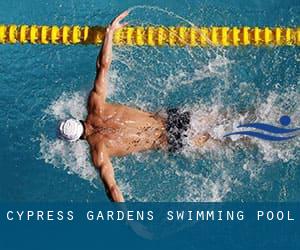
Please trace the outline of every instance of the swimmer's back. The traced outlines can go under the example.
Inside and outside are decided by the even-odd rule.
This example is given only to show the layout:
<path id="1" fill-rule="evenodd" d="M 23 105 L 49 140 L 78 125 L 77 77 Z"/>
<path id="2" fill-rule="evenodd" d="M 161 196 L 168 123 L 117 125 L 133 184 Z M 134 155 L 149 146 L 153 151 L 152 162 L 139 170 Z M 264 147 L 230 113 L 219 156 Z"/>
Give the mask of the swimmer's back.
<path id="1" fill-rule="evenodd" d="M 95 133 L 92 137 L 98 137 L 89 140 L 90 143 L 98 143 L 100 140 L 104 142 L 111 156 L 120 156 L 136 152 L 138 152 L 165 146 L 166 142 L 165 128 L 165 124 L 163 119 L 151 113 L 123 105 L 117 104 L 103 103 L 101 108 L 98 108 L 90 111 L 86 121 L 93 126 L 96 130 L 101 128 L 101 138 L 99 137 L 100 133 Z"/>

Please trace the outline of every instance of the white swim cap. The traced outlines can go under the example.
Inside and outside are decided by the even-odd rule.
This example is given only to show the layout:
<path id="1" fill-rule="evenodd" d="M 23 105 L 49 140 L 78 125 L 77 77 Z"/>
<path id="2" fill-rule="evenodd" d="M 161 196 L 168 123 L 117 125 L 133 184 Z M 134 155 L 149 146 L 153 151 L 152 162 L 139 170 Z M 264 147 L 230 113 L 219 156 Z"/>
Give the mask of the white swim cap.
<path id="1" fill-rule="evenodd" d="M 71 118 L 60 122 L 59 127 L 59 137 L 65 140 L 73 142 L 78 140 L 80 138 L 84 131 L 84 129 L 83 125 L 79 120 Z"/>

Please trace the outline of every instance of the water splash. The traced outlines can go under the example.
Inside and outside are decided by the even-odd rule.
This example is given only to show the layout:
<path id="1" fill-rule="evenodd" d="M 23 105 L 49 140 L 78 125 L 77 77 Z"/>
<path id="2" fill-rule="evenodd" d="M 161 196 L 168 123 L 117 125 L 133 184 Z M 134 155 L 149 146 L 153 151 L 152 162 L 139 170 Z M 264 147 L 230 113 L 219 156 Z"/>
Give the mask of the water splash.
<path id="1" fill-rule="evenodd" d="M 272 123 L 277 122 L 279 117 L 285 113 L 289 114 L 298 127 L 300 122 L 300 94 L 297 88 L 299 82 L 286 81 L 275 84 L 277 80 L 273 73 L 285 63 L 284 58 L 292 58 L 289 51 L 279 51 L 280 57 L 275 55 L 277 61 L 273 63 L 273 56 L 262 54 L 263 48 L 257 52 L 252 49 L 246 50 L 203 49 L 173 48 L 122 47 L 124 48 L 114 48 L 114 58 L 109 81 L 109 101 L 122 103 L 151 111 L 163 111 L 168 107 L 181 107 L 192 112 L 192 123 L 183 153 L 180 155 L 170 156 L 162 152 L 150 152 L 135 154 L 127 157 L 112 159 L 117 180 L 127 200 L 136 201 L 215 201 L 238 200 L 266 200 L 262 193 L 270 188 L 269 180 L 264 176 L 266 167 L 287 162 L 294 168 L 300 161 L 299 151 L 300 143 L 298 138 L 292 143 L 274 144 L 254 139 L 245 143 L 241 141 L 241 136 L 234 136 L 230 143 L 225 142 L 223 136 L 242 123 L 264 121 Z M 91 164 L 87 144 L 83 141 L 71 146 L 47 134 L 40 137 L 40 158 L 52 165 L 63 169 L 93 183 L 97 180 L 97 174 Z M 83 119 L 86 114 L 86 100 L 88 89 L 85 93 L 73 92 L 66 93 L 52 102 L 45 111 L 45 121 L 42 126 L 52 128 L 58 120 L 71 116 Z M 212 139 L 203 148 L 196 148 L 192 141 L 195 136 L 208 131 Z M 260 86 L 253 78 L 265 76 L 264 86 Z M 180 17 L 169 14 L 175 19 L 185 21 Z M 288 68 L 291 74 L 295 75 L 293 69 Z M 164 10 L 157 12 L 166 14 Z"/>
<path id="2" fill-rule="evenodd" d="M 41 158 L 47 163 L 52 165 L 56 167 L 61 167 L 66 170 L 68 174 L 75 174 L 86 180 L 91 182 L 93 185 L 95 180 L 97 179 L 98 175 L 91 163 L 89 155 L 89 149 L 87 144 L 83 142 L 79 142 L 71 144 L 67 144 L 67 143 L 61 140 L 49 140 L 45 135 L 41 135 L 40 142 L 40 150 Z"/>
<path id="3" fill-rule="evenodd" d="M 235 125 L 250 118 L 249 113 L 243 114 L 232 111 L 228 115 L 223 112 L 223 105 L 219 103 L 211 105 L 200 103 L 192 107 L 184 107 L 192 112 L 191 130 L 183 152 L 186 158 L 177 160 L 164 153 L 139 153 L 128 157 L 113 160 L 117 178 L 123 192 L 128 200 L 149 201 L 167 200 L 186 201 L 222 201 L 232 192 L 232 186 L 239 184 L 239 178 L 232 172 L 237 171 L 242 175 L 249 173 L 252 180 L 257 180 L 267 162 L 284 161 L 300 161 L 297 151 L 300 146 L 300 140 L 290 144 L 273 144 L 253 139 L 250 143 L 258 148 L 262 157 L 260 162 L 250 160 L 256 155 L 252 148 L 236 139 L 236 144 L 228 144 L 224 145 L 223 138 L 224 133 Z M 62 167 L 70 173 L 73 173 L 92 183 L 97 179 L 97 174 L 93 167 L 89 158 L 89 149 L 85 142 L 70 144 L 57 139 L 52 140 L 43 135 L 40 140 L 41 156 L 44 161 L 58 167 Z M 78 114 L 85 108 L 84 97 L 80 97 L 79 92 L 71 95 L 65 94 L 60 98 L 52 103 L 46 112 L 56 118 L 63 118 L 70 114 Z M 271 118 L 260 116 L 266 107 L 266 103 L 272 107 L 271 113 L 275 114 L 280 111 L 280 106 L 275 106 L 276 100 L 281 96 L 270 94 L 266 102 L 258 104 L 255 116 L 259 118 Z M 216 141 L 209 141 L 205 146 L 199 149 L 191 142 L 195 135 L 208 131 Z M 148 181 L 150 186 L 153 180 L 157 181 L 161 179 L 169 180 L 157 186 L 157 193 L 152 189 L 147 191 Z M 247 157 L 239 163 L 241 167 L 235 165 L 238 149 L 243 149 Z M 174 196 L 166 197 L 160 189 L 174 191 L 173 185 L 176 185 L 178 189 Z M 199 171 L 199 166 L 206 168 L 212 166 L 208 173 Z M 299 108 L 294 111 L 293 117 L 300 112 Z M 295 95 L 296 101 L 300 101 L 300 95 Z M 270 120 L 277 118 L 274 114 Z M 147 180 L 142 177 L 148 176 Z M 160 162 L 164 162 L 163 167 Z M 184 166 L 189 166 L 187 170 Z"/>

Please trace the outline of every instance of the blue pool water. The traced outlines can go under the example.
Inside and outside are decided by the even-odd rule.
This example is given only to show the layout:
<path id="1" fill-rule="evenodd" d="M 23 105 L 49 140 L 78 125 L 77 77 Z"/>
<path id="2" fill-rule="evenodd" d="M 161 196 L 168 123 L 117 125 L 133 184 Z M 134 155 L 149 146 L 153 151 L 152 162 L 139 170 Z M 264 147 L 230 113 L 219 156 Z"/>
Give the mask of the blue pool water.
<path id="1" fill-rule="evenodd" d="M 70 115 L 83 119 L 86 113 L 85 101 L 94 79 L 95 61 L 99 48 L 95 46 L 78 46 L 0 45 L 0 122 L 1 126 L 0 135 L 1 144 L 0 157 L 0 201 L 100 201 L 107 200 L 102 186 L 90 162 L 86 143 L 80 142 L 70 145 L 56 139 L 55 128 L 57 121 Z M 300 79 L 299 70 L 300 52 L 299 47 L 263 48 L 179 48 L 115 47 L 114 59 L 110 75 L 110 91 L 109 100 L 143 108 L 150 111 L 159 111 L 171 106 L 179 106 L 192 111 L 194 117 L 211 117 L 209 124 L 193 123 L 193 132 L 208 129 L 217 138 L 230 131 L 241 122 L 258 121 L 276 125 L 282 114 L 291 116 L 294 127 L 300 127 Z M 208 145 L 199 151 L 189 147 L 180 155 L 170 155 L 160 152 L 148 152 L 113 160 L 117 180 L 127 200 L 138 201 L 300 201 L 300 136 L 292 140 L 277 144 L 254 139 L 247 145 L 238 142 L 230 145 Z M 0 2 L 0 23 L 33 24 L 105 25 L 117 14 L 127 8 L 133 8 L 128 20 L 133 25 L 177 25 L 280 26 L 299 26 L 300 1 L 250 0 L 225 1 L 219 0 L 166 1 L 134 0 L 129 1 L 69 0 L 44 1 L 32 0 L 11 0 Z"/>

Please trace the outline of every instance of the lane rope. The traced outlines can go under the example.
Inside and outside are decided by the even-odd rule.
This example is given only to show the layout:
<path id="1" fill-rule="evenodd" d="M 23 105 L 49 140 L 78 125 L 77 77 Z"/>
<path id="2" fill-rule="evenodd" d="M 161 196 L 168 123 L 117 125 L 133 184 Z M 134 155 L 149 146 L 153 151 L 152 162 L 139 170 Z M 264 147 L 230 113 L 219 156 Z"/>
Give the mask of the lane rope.
<path id="1" fill-rule="evenodd" d="M 300 46 L 300 27 L 191 27 L 177 26 L 179 27 L 170 26 L 166 27 L 162 26 L 150 26 L 146 27 L 138 26 L 134 27 L 127 27 L 115 32 L 114 37 L 114 44 L 118 45 L 137 46 L 183 46 L 197 47 L 214 46 L 245 46 L 249 45 L 256 46 Z M 102 44 L 104 37 L 106 28 L 98 26 L 58 26 L 16 25 L 0 25 L 0 44 L 15 44 L 17 43 L 24 44 L 28 43 L 33 44 L 62 44 L 66 45 L 89 44 Z"/>

